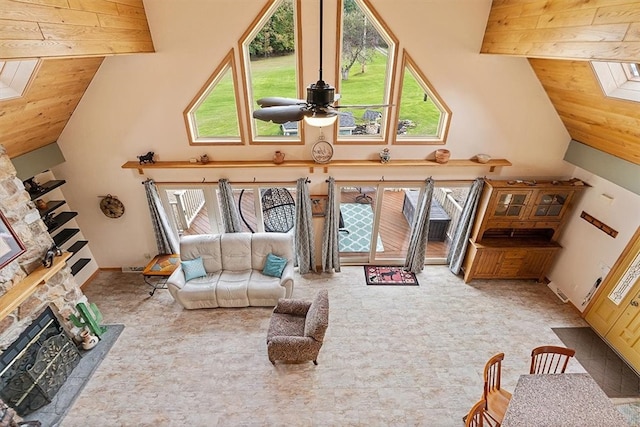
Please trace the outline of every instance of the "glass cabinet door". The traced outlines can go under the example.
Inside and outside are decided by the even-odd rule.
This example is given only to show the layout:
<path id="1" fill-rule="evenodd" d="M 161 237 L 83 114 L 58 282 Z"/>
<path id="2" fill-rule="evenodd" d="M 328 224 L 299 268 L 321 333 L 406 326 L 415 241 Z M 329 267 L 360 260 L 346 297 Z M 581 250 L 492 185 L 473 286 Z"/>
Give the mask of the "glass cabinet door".
<path id="1" fill-rule="evenodd" d="M 493 213 L 493 216 L 497 217 L 514 218 L 519 218 L 524 212 L 530 193 L 530 192 L 499 191 Z"/>
<path id="2" fill-rule="evenodd" d="M 536 217 L 546 217 L 557 218 L 561 216 L 565 204 L 568 198 L 569 194 L 568 192 L 542 192 L 539 196 L 534 207 L 533 214 Z"/>

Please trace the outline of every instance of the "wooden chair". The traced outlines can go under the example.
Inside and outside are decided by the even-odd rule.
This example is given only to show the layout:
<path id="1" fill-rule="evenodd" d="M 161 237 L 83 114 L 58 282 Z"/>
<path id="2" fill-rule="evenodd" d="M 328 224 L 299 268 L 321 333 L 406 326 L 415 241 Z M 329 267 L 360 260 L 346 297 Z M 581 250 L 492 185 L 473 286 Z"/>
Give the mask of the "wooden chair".
<path id="1" fill-rule="evenodd" d="M 499 426 L 499 424 L 487 416 L 486 409 L 485 411 L 486 401 L 484 400 L 480 400 L 472 407 L 467 415 L 463 419 L 466 427 L 494 427 Z"/>
<path id="2" fill-rule="evenodd" d="M 483 400 L 485 400 L 485 408 L 487 415 L 493 419 L 496 423 L 501 424 L 508 405 L 512 396 L 510 392 L 506 391 L 501 388 L 501 364 L 504 357 L 504 353 L 499 353 L 490 358 L 486 364 L 484 370 L 484 387 Z"/>
<path id="3" fill-rule="evenodd" d="M 531 359 L 530 374 L 551 374 L 564 373 L 566 369 L 569 359 L 575 355 L 575 350 L 563 347 L 553 346 L 540 346 L 532 350 Z"/>

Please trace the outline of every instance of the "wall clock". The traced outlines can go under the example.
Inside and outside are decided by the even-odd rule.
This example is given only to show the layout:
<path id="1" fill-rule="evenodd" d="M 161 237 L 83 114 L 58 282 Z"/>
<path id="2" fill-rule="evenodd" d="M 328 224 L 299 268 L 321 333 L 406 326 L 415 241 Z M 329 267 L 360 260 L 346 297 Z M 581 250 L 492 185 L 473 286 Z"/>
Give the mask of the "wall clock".
<path id="1" fill-rule="evenodd" d="M 124 213 L 125 209 L 123 204 L 117 197 L 107 194 L 100 202 L 100 209 L 107 217 L 112 218 L 117 218 L 121 217 Z"/>
<path id="2" fill-rule="evenodd" d="M 311 155 L 313 160 L 317 163 L 323 164 L 328 163 L 331 159 L 333 155 L 333 149 L 332 145 L 321 137 L 313 146 Z"/>

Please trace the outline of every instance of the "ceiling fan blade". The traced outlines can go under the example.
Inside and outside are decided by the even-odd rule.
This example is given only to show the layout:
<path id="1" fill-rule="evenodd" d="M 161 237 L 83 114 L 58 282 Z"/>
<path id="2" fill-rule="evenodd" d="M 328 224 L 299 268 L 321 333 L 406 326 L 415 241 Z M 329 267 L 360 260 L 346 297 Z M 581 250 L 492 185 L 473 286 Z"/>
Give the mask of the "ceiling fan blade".
<path id="1" fill-rule="evenodd" d="M 278 124 L 282 124 L 291 121 L 300 121 L 305 116 L 306 110 L 305 105 L 287 105 L 283 106 L 272 106 L 253 111 L 253 118 L 267 122 L 271 121 Z"/>
<path id="2" fill-rule="evenodd" d="M 307 105 L 305 100 L 289 98 L 281 97 L 264 97 L 266 98 L 261 98 L 257 100 L 258 105 L 263 108 L 266 107 L 280 106 L 301 105 Z"/>
<path id="3" fill-rule="evenodd" d="M 340 108 L 359 109 L 372 109 L 388 107 L 393 106 L 393 104 L 373 104 L 369 105 L 338 105 L 333 107 L 336 108 Z"/>

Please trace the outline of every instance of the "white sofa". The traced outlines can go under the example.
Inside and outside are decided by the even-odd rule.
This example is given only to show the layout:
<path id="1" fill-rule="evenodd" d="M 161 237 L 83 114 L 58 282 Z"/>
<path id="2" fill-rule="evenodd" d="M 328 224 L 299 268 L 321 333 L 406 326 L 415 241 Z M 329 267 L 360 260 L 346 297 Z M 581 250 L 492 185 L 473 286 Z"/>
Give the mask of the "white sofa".
<path id="1" fill-rule="evenodd" d="M 280 298 L 290 298 L 293 290 L 293 238 L 291 234 L 271 232 L 267 233 L 236 233 L 183 236 L 180 242 L 180 256 L 182 261 L 202 258 L 206 276 L 192 279 L 187 282 L 181 267 L 177 268 L 166 282 L 171 296 L 186 309 L 226 307 L 275 306 Z M 266 259 L 269 252 L 288 260 L 281 277 L 273 277 L 262 274 Z"/>

